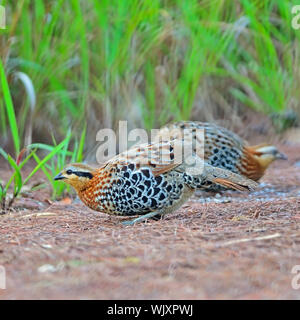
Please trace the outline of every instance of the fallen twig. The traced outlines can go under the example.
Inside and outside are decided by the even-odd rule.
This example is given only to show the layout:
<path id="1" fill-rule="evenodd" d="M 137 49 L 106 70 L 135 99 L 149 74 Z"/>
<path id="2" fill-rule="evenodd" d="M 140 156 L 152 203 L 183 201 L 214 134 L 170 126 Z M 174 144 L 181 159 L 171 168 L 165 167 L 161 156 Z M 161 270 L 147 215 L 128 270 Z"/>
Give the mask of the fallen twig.
<path id="1" fill-rule="evenodd" d="M 279 237 L 282 235 L 279 233 L 275 233 L 275 234 L 264 236 L 257 237 L 253 238 L 249 238 L 237 239 L 225 242 L 217 245 L 218 246 L 228 246 L 228 245 L 240 243 L 252 241 L 256 241 L 267 240 Z"/>
<path id="2" fill-rule="evenodd" d="M 35 213 L 22 216 L 21 218 L 25 218 L 38 217 L 44 217 L 57 215 L 57 213 L 51 212 L 37 212 L 39 213 Z"/>

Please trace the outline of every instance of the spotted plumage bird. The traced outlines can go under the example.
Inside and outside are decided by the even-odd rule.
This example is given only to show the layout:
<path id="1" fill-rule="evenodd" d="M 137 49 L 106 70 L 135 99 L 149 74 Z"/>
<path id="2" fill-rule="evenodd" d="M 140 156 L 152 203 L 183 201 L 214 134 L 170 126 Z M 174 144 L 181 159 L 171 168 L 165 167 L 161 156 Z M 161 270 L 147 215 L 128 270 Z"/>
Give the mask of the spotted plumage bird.
<path id="1" fill-rule="evenodd" d="M 193 121 L 182 121 L 180 122 L 172 123 L 160 129 L 160 130 L 155 140 L 156 142 L 159 136 L 171 136 L 168 138 L 183 138 L 182 133 L 186 131 L 190 132 L 194 139 L 200 141 L 203 145 L 203 137 L 204 139 L 204 159 L 211 165 L 215 167 L 226 169 L 249 178 L 257 182 L 264 174 L 266 170 L 272 162 L 278 159 L 286 159 L 288 158 L 274 146 L 267 144 L 262 144 L 254 146 L 250 146 L 247 142 L 234 133 L 229 130 L 217 125 L 209 123 Z M 204 134 L 204 137 L 200 135 Z"/>
<path id="2" fill-rule="evenodd" d="M 179 150 L 181 142 L 178 138 L 158 143 L 140 145 L 132 148 L 127 151 L 116 156 L 99 168 L 95 169 L 83 164 L 72 164 L 68 166 L 59 174 L 55 178 L 73 186 L 82 202 L 92 209 L 113 215 L 121 215 L 125 216 L 136 215 L 142 216 L 126 223 L 131 224 L 150 218 L 157 217 L 172 212 L 178 208 L 198 189 L 206 188 L 213 184 L 217 184 L 241 191 L 250 190 L 256 187 L 255 182 L 225 169 L 216 168 L 206 163 L 193 152 L 192 148 L 186 148 L 183 157 L 178 162 L 175 156 L 175 150 Z"/>

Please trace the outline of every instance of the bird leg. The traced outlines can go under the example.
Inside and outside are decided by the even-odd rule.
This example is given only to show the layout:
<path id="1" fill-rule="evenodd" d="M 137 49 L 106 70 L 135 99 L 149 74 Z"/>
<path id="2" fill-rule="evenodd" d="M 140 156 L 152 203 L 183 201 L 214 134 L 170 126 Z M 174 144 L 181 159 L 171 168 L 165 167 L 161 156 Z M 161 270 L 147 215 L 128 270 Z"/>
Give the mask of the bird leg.
<path id="1" fill-rule="evenodd" d="M 133 224 L 138 223 L 146 220 L 150 218 L 152 218 L 156 220 L 159 220 L 156 218 L 160 218 L 162 213 L 155 211 L 148 213 L 132 220 L 122 222 L 123 225 L 135 225 Z"/>

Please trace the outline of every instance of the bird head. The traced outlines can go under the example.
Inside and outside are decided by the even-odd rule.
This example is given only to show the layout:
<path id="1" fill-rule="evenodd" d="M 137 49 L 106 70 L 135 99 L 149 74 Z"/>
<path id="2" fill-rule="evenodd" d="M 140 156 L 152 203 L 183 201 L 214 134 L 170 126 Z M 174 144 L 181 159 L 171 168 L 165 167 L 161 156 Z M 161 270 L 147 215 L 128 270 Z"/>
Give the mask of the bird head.
<path id="1" fill-rule="evenodd" d="M 76 191 L 80 191 L 84 190 L 89 182 L 93 177 L 94 175 L 95 169 L 83 164 L 78 164 L 74 163 L 76 164 L 71 164 L 65 167 L 59 174 L 54 177 L 54 180 L 62 180 L 66 183 L 72 186 Z"/>
<path id="2" fill-rule="evenodd" d="M 275 146 L 269 145 L 267 145 L 263 144 L 265 145 L 260 145 L 252 147 L 250 147 L 251 150 L 253 155 L 263 168 L 267 168 L 273 161 L 278 160 L 286 160 L 288 159 L 286 155 L 285 154 L 280 152 Z"/>

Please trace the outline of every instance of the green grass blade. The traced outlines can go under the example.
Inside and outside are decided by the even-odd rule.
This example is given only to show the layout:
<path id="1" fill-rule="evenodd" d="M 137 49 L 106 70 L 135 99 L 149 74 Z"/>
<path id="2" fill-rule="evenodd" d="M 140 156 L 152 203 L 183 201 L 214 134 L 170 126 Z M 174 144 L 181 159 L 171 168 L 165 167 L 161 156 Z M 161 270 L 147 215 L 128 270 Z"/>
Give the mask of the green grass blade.
<path id="1" fill-rule="evenodd" d="M 78 149 L 77 151 L 76 162 L 82 162 L 83 160 L 83 151 L 85 142 L 86 134 L 86 125 L 85 125 L 80 138 Z"/>
<path id="2" fill-rule="evenodd" d="M 15 181 L 14 194 L 17 195 L 21 189 L 23 184 L 22 182 L 22 178 L 20 170 L 20 168 L 16 163 L 14 159 L 1 148 L 0 149 L 0 153 L 7 161 L 14 170 L 14 172 L 6 184 L 4 190 L 5 195 L 12 181 Z"/>
<path id="3" fill-rule="evenodd" d="M 26 178 L 24 181 L 24 183 L 25 185 L 37 171 L 43 166 L 54 156 L 58 154 L 61 149 L 65 146 L 69 139 L 69 137 L 68 137 L 64 139 L 60 144 L 53 148 L 53 150 L 45 157 L 39 163 L 31 172 Z"/>
<path id="4" fill-rule="evenodd" d="M 19 166 L 16 163 L 13 158 L 9 155 L 8 154 L 8 159 L 7 159 L 12 168 L 15 170 L 14 177 L 15 184 L 14 189 L 14 196 L 17 196 L 21 189 L 23 185 L 22 181 L 22 177 Z"/>
<path id="5" fill-rule="evenodd" d="M 17 124 L 15 112 L 10 92 L 8 84 L 5 73 L 4 67 L 1 58 L 0 59 L 0 79 L 1 81 L 3 94 L 7 112 L 8 119 L 13 139 L 15 150 L 16 155 L 19 153 L 20 149 L 20 142 L 18 130 L 18 126 Z"/>

